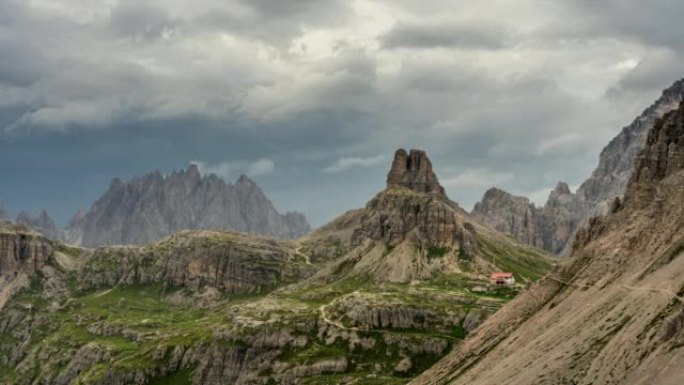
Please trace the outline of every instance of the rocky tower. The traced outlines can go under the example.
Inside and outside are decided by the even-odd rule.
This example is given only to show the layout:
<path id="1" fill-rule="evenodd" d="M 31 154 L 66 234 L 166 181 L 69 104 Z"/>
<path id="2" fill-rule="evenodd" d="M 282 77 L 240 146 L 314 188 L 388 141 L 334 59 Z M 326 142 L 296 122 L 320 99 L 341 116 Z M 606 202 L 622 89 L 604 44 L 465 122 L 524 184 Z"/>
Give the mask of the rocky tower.
<path id="1" fill-rule="evenodd" d="M 196 165 L 190 165 L 187 170 L 164 176 L 158 172 L 142 177 L 137 177 L 126 183 L 117 178 L 113 180 L 107 192 L 97 200 L 85 215 L 75 218 L 69 229 L 71 241 L 81 240 L 83 245 L 88 247 L 117 244 L 146 244 L 160 239 L 172 233 L 188 229 L 227 230 L 264 235 L 281 239 L 295 238 L 309 232 L 309 225 L 300 213 L 279 214 L 270 201 L 256 184 L 243 174 L 234 184 L 228 184 L 214 174 L 202 176 Z"/>
<path id="2" fill-rule="evenodd" d="M 388 188 L 398 186 L 404 187 L 416 192 L 425 193 L 437 194 L 445 196 L 444 188 L 440 185 L 436 176 L 433 171 L 431 162 L 424 151 L 418 150 L 411 150 L 408 154 L 403 148 L 396 151 L 394 158 L 387 180 L 387 184 Z"/>
<path id="3" fill-rule="evenodd" d="M 560 183 L 551 193 L 545 206 L 536 210 L 535 215 L 537 234 L 534 241 L 539 242 L 544 249 L 555 254 L 566 254 L 577 229 L 586 223 L 591 216 L 606 214 L 615 198 L 622 196 L 632 173 L 634 161 L 640 151 L 644 146 L 649 132 L 663 115 L 677 108 L 684 97 L 684 79 L 676 82 L 662 93 L 661 97 L 641 114 L 633 123 L 623 129 L 603 150 L 600 156 L 599 164 L 590 177 L 580 185 L 576 193 L 572 193 L 565 183 Z M 501 226 L 500 216 L 510 212 L 516 212 L 512 206 L 501 205 L 502 215 L 492 211 L 476 213 L 482 223 L 499 223 L 499 230 L 516 237 L 519 241 L 528 243 L 531 239 L 528 235 L 519 233 L 517 228 Z M 516 222 L 523 222 L 526 214 L 519 211 Z M 480 204 L 485 204 L 486 194 Z"/>
<path id="4" fill-rule="evenodd" d="M 534 286 L 505 306 L 484 324 L 463 344 L 457 347 L 451 355 L 415 380 L 412 384 L 468 384 L 491 385 L 564 384 L 680 384 L 684 375 L 683 366 L 671 364 L 684 361 L 684 307 L 681 296 L 684 285 L 684 155 L 684 103 L 678 109 L 665 115 L 648 133 L 644 148 L 636 158 L 623 201 L 614 200 L 606 216 L 592 218 L 587 226 L 580 229 L 574 242 L 571 263 L 553 270 L 549 278 Z"/>
<path id="5" fill-rule="evenodd" d="M 491 188 L 485 194 L 481 201 L 475 205 L 471 215 L 482 223 L 502 233 L 511 235 L 520 242 L 542 248 L 543 246 L 542 238 L 538 235 L 536 209 L 528 198 L 522 197 L 514 196 L 498 188 Z"/>
<path id="6" fill-rule="evenodd" d="M 309 248 L 313 260 L 334 259 L 345 264 L 346 268 L 340 270 L 353 276 L 368 276 L 378 282 L 405 282 L 430 278 L 441 274 L 471 272 L 475 274 L 485 274 L 502 268 L 494 266 L 494 260 L 510 266 L 526 266 L 519 276 L 520 280 L 533 279 L 548 267 L 548 262 L 540 252 L 520 244 L 475 222 L 465 211 L 447 197 L 434 172 L 430 161 L 424 151 L 412 150 L 408 153 L 404 150 L 398 150 L 387 178 L 387 188 L 378 194 L 366 204 L 365 208 L 351 211 L 317 230 L 300 241 Z"/>

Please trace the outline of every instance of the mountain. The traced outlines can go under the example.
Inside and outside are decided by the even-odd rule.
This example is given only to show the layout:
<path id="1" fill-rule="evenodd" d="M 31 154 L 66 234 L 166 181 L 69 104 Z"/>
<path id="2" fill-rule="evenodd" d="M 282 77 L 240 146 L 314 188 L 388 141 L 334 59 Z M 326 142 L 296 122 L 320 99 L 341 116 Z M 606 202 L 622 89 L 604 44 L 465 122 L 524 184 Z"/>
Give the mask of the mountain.
<path id="1" fill-rule="evenodd" d="M 424 279 L 442 274 L 467 272 L 486 275 L 501 268 L 513 271 L 521 281 L 537 279 L 549 267 L 541 252 L 529 247 L 524 247 L 499 233 L 481 225 L 457 204 L 448 198 L 433 171 L 431 162 L 423 151 L 413 150 L 408 153 L 404 150 L 397 150 L 388 176 L 387 188 L 375 196 L 363 209 L 350 212 L 306 237 L 304 243 L 342 245 L 347 253 L 346 257 L 337 259 L 355 272 L 371 275 L 371 279 L 400 282 L 408 282 L 414 279 Z M 314 249 L 310 252 L 315 259 L 323 259 L 329 255 L 340 256 L 328 248 Z"/>
<path id="2" fill-rule="evenodd" d="M 127 183 L 115 178 L 109 188 L 82 217 L 76 216 L 68 229 L 72 240 L 81 240 L 81 244 L 88 247 L 118 244 L 144 244 L 159 240 L 168 235 L 186 229 L 229 230 L 264 235 L 281 239 L 295 238 L 308 232 L 310 228 L 304 216 L 298 213 L 279 214 L 260 188 L 244 174 L 233 184 L 228 184 L 214 174 L 202 176 L 194 164 L 186 170 L 165 176 L 158 172 L 135 178 Z"/>
<path id="3" fill-rule="evenodd" d="M 522 243 L 532 245 L 536 247 L 543 248 L 544 244 L 538 228 L 537 230 L 538 215 L 537 210 L 534 205 L 528 198 L 516 196 L 497 188 L 491 188 L 486 192 L 481 201 L 476 204 L 471 213 L 474 218 L 494 229 L 505 234 L 509 234 Z"/>
<path id="4" fill-rule="evenodd" d="M 446 196 L 424 151 L 397 151 L 385 188 L 363 208 L 351 211 L 300 239 L 278 240 L 240 233 L 195 230 L 175 233 L 158 242 L 143 246 L 110 246 L 87 250 L 51 241 L 23 227 L 0 226 L 0 264 L 7 277 L 4 303 L 0 303 L 0 383 L 11 385 L 37 384 L 62 385 L 191 384 L 195 385 L 250 384 L 356 384 L 377 385 L 405 383 L 434 364 L 525 287 L 546 274 L 552 261 L 539 251 L 471 221 L 470 216 Z M 490 287 L 488 273 L 501 270 L 513 272 L 521 284 L 513 287 Z"/>
<path id="5" fill-rule="evenodd" d="M 58 240 L 62 240 L 62 233 L 53 220 L 49 215 L 46 210 L 43 209 L 36 217 L 25 211 L 20 212 L 15 220 L 16 223 L 30 228 L 42 234 L 51 239 Z"/>
<path id="6" fill-rule="evenodd" d="M 635 158 L 646 142 L 647 134 L 664 114 L 676 109 L 684 98 L 684 79 L 676 82 L 664 91 L 659 99 L 642 113 L 633 123 L 623 129 L 601 152 L 598 166 L 587 180 L 582 183 L 575 193 L 571 192 L 566 183 L 560 182 L 551 193 L 544 207 L 531 210 L 537 228 L 534 236 L 520 229 L 519 224 L 529 220 L 529 213 L 520 209 L 519 204 L 508 199 L 504 202 L 495 195 L 485 195 L 472 213 L 483 223 L 496 226 L 497 230 L 513 236 L 522 242 L 542 247 L 553 254 L 566 254 L 577 229 L 586 223 L 591 216 L 605 215 L 615 197 L 622 197 L 631 174 Z M 492 210 L 495 205 L 498 210 Z"/>
<path id="7" fill-rule="evenodd" d="M 501 309 L 445 359 L 415 380 L 411 384 L 495 384 L 499 385 L 528 384 L 615 384 L 627 385 L 646 384 L 680 384 L 684 376 L 684 367 L 675 364 L 684 360 L 684 226 L 684 102 L 675 110 L 664 115 L 647 134 L 643 149 L 636 158 L 623 199 L 614 199 L 607 216 L 591 218 L 587 227 L 579 230 L 573 244 L 572 261 L 557 267 L 551 274 Z"/>

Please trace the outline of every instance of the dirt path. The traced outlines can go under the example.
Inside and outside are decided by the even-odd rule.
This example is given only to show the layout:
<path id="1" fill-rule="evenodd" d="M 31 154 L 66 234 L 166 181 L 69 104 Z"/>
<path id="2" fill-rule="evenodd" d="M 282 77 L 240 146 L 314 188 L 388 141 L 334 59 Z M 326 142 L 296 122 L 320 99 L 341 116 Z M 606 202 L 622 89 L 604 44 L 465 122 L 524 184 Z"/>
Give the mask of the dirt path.
<path id="1" fill-rule="evenodd" d="M 109 289 L 105 291 L 94 296 L 93 298 L 98 298 L 103 296 L 109 293 L 114 289 L 112 288 L 113 289 Z"/>
<path id="2" fill-rule="evenodd" d="M 13 279 L 8 282 L 0 284 L 0 311 L 12 296 L 22 288 L 28 286 L 28 277 L 24 272 L 20 273 Z"/>
<path id="3" fill-rule="evenodd" d="M 632 286 L 622 285 L 623 288 L 629 290 L 636 291 L 657 292 L 667 294 L 673 297 L 682 303 L 684 303 L 684 298 L 671 291 L 665 289 L 661 289 L 642 287 L 636 287 Z"/>
<path id="4" fill-rule="evenodd" d="M 328 324 L 344 330 L 351 331 L 358 331 L 359 329 L 355 327 L 347 327 L 340 323 L 331 319 L 327 316 L 326 311 L 325 309 L 326 305 L 323 305 L 319 307 L 319 311 L 321 319 Z"/>
<path id="5" fill-rule="evenodd" d="M 295 248 L 295 253 L 301 256 L 305 259 L 306 264 L 311 265 L 312 265 L 311 261 L 310 260 L 310 256 L 306 254 L 305 254 L 300 251 L 304 246 L 299 246 Z"/>

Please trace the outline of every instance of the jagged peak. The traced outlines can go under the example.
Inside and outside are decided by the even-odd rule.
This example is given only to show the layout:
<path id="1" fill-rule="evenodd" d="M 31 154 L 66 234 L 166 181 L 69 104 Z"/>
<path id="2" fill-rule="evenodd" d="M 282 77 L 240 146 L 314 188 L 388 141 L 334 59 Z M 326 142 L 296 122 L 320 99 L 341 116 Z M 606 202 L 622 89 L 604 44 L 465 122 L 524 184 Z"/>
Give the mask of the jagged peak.
<path id="1" fill-rule="evenodd" d="M 415 192 L 445 195 L 444 188 L 440 185 L 437 177 L 432 168 L 432 164 L 425 151 L 412 149 L 408 153 L 403 149 L 398 149 L 395 153 L 393 162 L 387 178 L 387 188 L 402 187 L 407 188 Z"/>
<path id="2" fill-rule="evenodd" d="M 569 195 L 573 194 L 568 184 L 565 182 L 559 181 L 556 185 L 553 191 L 552 190 L 552 194 L 557 195 Z"/>
<path id="3" fill-rule="evenodd" d="M 201 174 L 199 168 L 197 164 L 191 163 L 185 172 L 185 174 L 189 177 L 193 179 L 201 179 Z"/>
<path id="4" fill-rule="evenodd" d="M 256 183 L 250 178 L 245 174 L 243 173 L 242 175 L 241 173 L 236 182 L 236 184 L 243 184 L 252 185 L 256 185 Z"/>
<path id="5" fill-rule="evenodd" d="M 490 187 L 485 193 L 482 200 L 492 199 L 498 197 L 517 198 L 514 195 L 504 190 L 497 187 Z"/>
<path id="6" fill-rule="evenodd" d="M 631 204 L 642 205 L 652 203 L 652 196 L 657 190 L 656 185 L 662 180 L 673 174 L 678 173 L 684 170 L 684 102 L 681 102 L 678 108 L 664 115 L 649 132 L 645 146 L 636 159 L 633 173 L 627 187 L 625 197 L 625 204 Z"/>

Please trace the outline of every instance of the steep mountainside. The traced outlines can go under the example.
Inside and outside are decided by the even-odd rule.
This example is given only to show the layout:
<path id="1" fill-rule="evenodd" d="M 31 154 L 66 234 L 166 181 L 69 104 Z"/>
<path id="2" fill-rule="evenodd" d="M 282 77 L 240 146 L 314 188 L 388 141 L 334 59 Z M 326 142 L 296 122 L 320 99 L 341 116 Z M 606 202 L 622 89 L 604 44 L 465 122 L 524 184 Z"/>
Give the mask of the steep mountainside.
<path id="1" fill-rule="evenodd" d="M 502 268 L 515 272 L 522 281 L 538 278 L 548 265 L 541 252 L 530 247 L 524 247 L 501 234 L 479 224 L 454 202 L 449 200 L 433 171 L 431 163 L 424 152 L 413 150 L 409 153 L 398 149 L 388 176 L 387 188 L 372 199 L 364 209 L 351 212 L 316 231 L 303 240 L 304 244 L 311 247 L 311 253 L 316 258 L 341 254 L 331 252 L 331 248 L 320 245 L 338 245 L 346 252 L 346 256 L 338 259 L 354 272 L 370 274 L 375 280 L 402 282 L 450 273 L 472 273 L 485 275 Z M 501 254 L 505 257 L 495 260 L 494 255 Z"/>
<path id="2" fill-rule="evenodd" d="M 684 368 L 679 364 L 684 358 L 684 219 L 684 103 L 678 109 L 665 115 L 648 134 L 643 151 L 638 155 L 623 201 L 617 199 L 610 205 L 609 216 L 593 218 L 588 227 L 579 231 L 574 245 L 572 262 L 555 270 L 544 280 L 508 304 L 474 333 L 448 357 L 415 380 L 412 384 L 579 384 L 654 384 L 681 384 L 684 377 Z"/>
<path id="3" fill-rule="evenodd" d="M 474 218 L 494 229 L 502 233 L 511 235 L 520 242 L 538 247 L 543 248 L 543 243 L 541 237 L 538 237 L 539 231 L 537 228 L 537 215 L 534 204 L 530 203 L 529 198 L 514 196 L 498 188 L 491 188 L 485 194 L 481 201 L 476 204 L 471 214 Z"/>
<path id="4" fill-rule="evenodd" d="M 545 206 L 532 211 L 535 217 L 537 234 L 533 237 L 520 229 L 517 223 L 526 221 L 528 213 L 522 212 L 509 200 L 506 205 L 499 201 L 499 209 L 473 212 L 481 222 L 496 226 L 497 230 L 513 236 L 520 241 L 529 244 L 538 245 L 541 239 L 543 249 L 554 254 L 563 254 L 569 251 L 570 243 L 577 229 L 593 216 L 606 214 L 614 197 L 622 197 L 631 174 L 635 158 L 644 145 L 649 131 L 664 114 L 677 108 L 684 97 L 684 78 L 664 91 L 661 97 L 631 124 L 623 129 L 602 151 L 598 165 L 590 177 L 580 186 L 576 192 L 572 193 L 565 183 L 560 183 L 551 194 Z M 490 207 L 496 203 L 491 201 L 493 197 L 486 194 L 478 206 Z M 512 215 L 516 215 L 516 219 L 510 219 Z M 506 227 L 505 220 L 510 224 Z"/>
<path id="5" fill-rule="evenodd" d="M 82 217 L 76 217 L 68 230 L 71 240 L 81 240 L 83 245 L 87 247 L 118 244 L 144 244 L 158 240 L 174 232 L 189 229 L 228 230 L 265 235 L 282 239 L 299 237 L 309 231 L 309 226 L 302 214 L 296 213 L 279 214 L 268 199 L 255 183 L 245 176 L 241 176 L 235 184 L 227 184 L 214 174 L 202 176 L 196 166 L 192 165 L 185 171 L 175 172 L 165 178 L 158 172 L 125 183 L 118 179 L 114 180 L 106 193 L 94 203 L 90 210 Z"/>
<path id="6" fill-rule="evenodd" d="M 396 385 L 406 383 L 444 356 L 467 335 L 517 293 L 525 282 L 541 277 L 550 266 L 549 259 L 535 249 L 517 244 L 509 238 L 470 222 L 469 215 L 447 199 L 424 152 L 400 150 L 388 178 L 388 187 L 362 209 L 352 211 L 304 238 L 293 241 L 271 240 L 243 234 L 201 231 L 181 232 L 153 245 L 104 247 L 96 250 L 69 248 L 52 241 L 39 253 L 0 249 L 0 261 L 26 260 L 28 275 L 12 287 L 13 296 L 0 312 L 0 383 L 14 385 L 42 384 L 46 385 L 85 384 L 111 385 L 336 384 Z M 523 284 L 508 288 L 488 287 L 488 277 L 480 275 L 496 269 L 512 271 Z M 6 230 L 10 245 L 25 244 L 29 236 Z M 6 268 L 10 277 L 20 268 Z"/>

